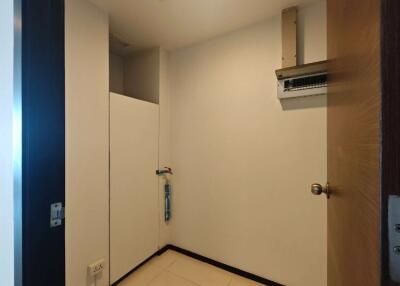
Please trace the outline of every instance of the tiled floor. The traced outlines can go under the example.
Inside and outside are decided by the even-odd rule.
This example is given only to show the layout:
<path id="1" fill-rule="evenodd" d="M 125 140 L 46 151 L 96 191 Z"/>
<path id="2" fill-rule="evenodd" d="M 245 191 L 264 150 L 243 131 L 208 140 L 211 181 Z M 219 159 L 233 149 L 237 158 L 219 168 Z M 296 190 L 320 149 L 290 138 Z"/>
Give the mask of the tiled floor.
<path id="1" fill-rule="evenodd" d="M 119 286 L 256 286 L 261 284 L 248 280 L 231 273 L 183 255 L 173 251 L 169 250 L 160 256 L 154 258 L 136 271 L 120 283 Z"/>

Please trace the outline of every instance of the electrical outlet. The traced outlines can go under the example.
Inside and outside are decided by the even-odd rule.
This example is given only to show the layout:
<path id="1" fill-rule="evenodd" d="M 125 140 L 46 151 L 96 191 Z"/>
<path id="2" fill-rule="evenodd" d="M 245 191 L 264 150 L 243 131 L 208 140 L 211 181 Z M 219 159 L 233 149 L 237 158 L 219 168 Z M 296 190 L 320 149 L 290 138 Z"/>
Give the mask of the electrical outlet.
<path id="1" fill-rule="evenodd" d="M 88 271 L 90 276 L 95 276 L 99 274 L 104 270 L 105 266 L 105 260 L 103 259 L 101 259 L 93 263 L 88 266 Z"/>

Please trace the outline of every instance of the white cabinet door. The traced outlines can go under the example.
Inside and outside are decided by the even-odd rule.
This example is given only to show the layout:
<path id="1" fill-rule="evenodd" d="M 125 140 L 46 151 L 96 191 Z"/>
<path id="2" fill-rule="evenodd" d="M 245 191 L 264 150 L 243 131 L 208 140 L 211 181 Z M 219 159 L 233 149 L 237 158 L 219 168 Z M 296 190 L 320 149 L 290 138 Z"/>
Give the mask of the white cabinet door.
<path id="1" fill-rule="evenodd" d="M 155 173 L 158 163 L 158 145 L 159 109 L 158 105 L 111 93 L 110 108 L 110 223 L 110 250 L 111 282 L 113 283 L 157 251 L 158 247 L 159 226 L 158 209 L 158 179 Z"/>

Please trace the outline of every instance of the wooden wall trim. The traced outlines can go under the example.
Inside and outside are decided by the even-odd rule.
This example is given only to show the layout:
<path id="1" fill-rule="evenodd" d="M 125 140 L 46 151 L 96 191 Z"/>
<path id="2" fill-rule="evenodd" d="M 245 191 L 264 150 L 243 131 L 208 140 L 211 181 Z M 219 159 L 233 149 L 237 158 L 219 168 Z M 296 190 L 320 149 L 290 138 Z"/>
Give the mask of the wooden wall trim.
<path id="1" fill-rule="evenodd" d="M 282 11 L 282 68 L 292 67 L 297 65 L 297 7 L 290 7 Z"/>

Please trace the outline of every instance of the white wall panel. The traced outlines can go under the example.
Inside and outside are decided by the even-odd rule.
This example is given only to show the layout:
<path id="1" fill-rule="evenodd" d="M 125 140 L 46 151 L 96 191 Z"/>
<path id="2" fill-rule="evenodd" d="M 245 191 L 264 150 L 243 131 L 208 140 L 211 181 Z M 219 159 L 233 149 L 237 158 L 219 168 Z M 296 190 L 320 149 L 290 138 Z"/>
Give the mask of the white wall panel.
<path id="1" fill-rule="evenodd" d="M 111 266 L 111 282 L 113 283 L 152 255 L 158 250 L 159 236 L 159 215 L 158 178 L 155 173 L 158 166 L 159 107 L 158 105 L 117 94 L 111 93 L 110 110 L 110 178 L 111 182 L 110 191 L 110 244 Z"/>
<path id="2" fill-rule="evenodd" d="M 108 16 L 86 0 L 67 0 L 65 13 L 66 47 L 66 197 L 66 286 L 102 286 L 109 285 L 109 190 L 109 136 L 108 132 L 109 90 Z M 107 263 L 103 274 L 99 276 L 96 283 L 94 279 L 88 276 L 87 265 L 103 257 Z"/>

